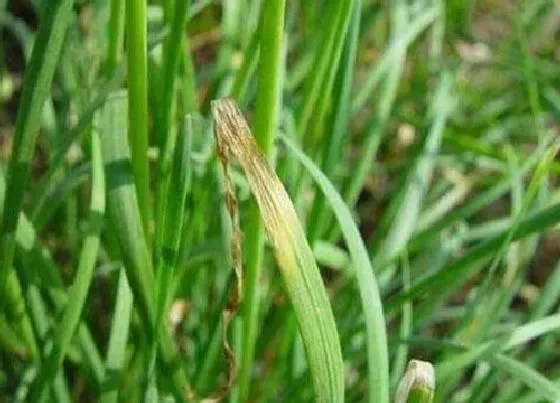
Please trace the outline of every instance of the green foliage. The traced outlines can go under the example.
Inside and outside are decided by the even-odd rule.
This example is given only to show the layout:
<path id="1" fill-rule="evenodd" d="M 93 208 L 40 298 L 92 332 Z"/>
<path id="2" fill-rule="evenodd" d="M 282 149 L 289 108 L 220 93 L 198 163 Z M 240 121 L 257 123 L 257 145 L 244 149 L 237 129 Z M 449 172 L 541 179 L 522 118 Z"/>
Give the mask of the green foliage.
<path id="1" fill-rule="evenodd" d="M 338 401 L 382 403 L 401 401 L 529 403 L 560 400 L 559 331 L 558 301 L 560 294 L 558 119 L 560 108 L 557 38 L 560 27 L 556 3 L 544 0 L 508 2 L 427 0 L 379 2 L 360 0 L 292 1 L 138 0 L 65 0 L 0 2 L 0 401 L 196 401 L 206 398 L 232 401 Z M 216 99 L 233 98 L 251 127 L 225 124 Z M 414 372 L 416 364 L 435 369 L 436 387 Z M 219 150 L 211 132 L 230 129 Z"/>

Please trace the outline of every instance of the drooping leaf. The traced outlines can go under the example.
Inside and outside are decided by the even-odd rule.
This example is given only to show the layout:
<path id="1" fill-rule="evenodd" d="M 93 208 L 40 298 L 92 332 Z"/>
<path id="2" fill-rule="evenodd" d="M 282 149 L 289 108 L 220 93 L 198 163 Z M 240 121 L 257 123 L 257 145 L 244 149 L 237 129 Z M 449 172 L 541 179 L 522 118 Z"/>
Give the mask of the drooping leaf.
<path id="1" fill-rule="evenodd" d="M 214 120 L 214 130 L 222 163 L 227 164 L 230 156 L 234 156 L 242 167 L 257 201 L 267 234 L 272 247 L 295 311 L 303 341 L 314 385 L 316 400 L 320 402 L 343 402 L 344 386 L 344 371 L 340 345 L 332 311 L 327 294 L 312 253 L 292 203 L 283 186 L 259 149 L 242 114 L 231 100 L 220 100 L 212 102 L 212 112 Z"/>

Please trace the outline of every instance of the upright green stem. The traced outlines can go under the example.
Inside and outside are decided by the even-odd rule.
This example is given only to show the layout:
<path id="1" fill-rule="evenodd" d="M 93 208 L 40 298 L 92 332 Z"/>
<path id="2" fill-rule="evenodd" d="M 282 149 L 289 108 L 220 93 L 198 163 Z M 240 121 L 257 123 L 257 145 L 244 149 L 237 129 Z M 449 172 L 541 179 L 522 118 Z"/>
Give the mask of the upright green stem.
<path id="1" fill-rule="evenodd" d="M 332 93 L 332 98 L 334 106 L 331 119 L 327 124 L 327 131 L 323 145 L 323 152 L 322 171 L 332 179 L 337 163 L 341 156 L 348 129 L 350 115 L 351 93 L 355 62 L 358 46 L 362 4 L 362 0 L 354 0 L 351 23 L 342 54 L 342 58 Z M 324 197 L 319 192 L 315 197 L 308 225 L 308 238 L 312 243 L 321 236 L 332 220 L 332 216 L 329 211 Z"/>
<path id="2" fill-rule="evenodd" d="M 264 248 L 264 230 L 257 204 L 253 199 L 249 205 L 248 220 L 248 224 L 245 230 L 246 248 L 245 246 L 246 262 L 243 284 L 242 327 L 240 350 L 238 357 L 239 362 L 238 385 L 237 390 L 234 391 L 234 402 L 246 402 L 249 394 L 249 389 L 251 369 L 253 363 L 256 340 L 256 332 L 258 324 L 259 306 L 258 284 L 261 272 Z"/>
<path id="3" fill-rule="evenodd" d="M 182 51 L 181 47 L 182 43 L 183 30 L 186 22 L 188 6 L 188 0 L 176 0 L 171 23 L 171 31 L 166 43 L 164 59 L 162 83 L 162 93 L 159 108 L 159 119 L 155 123 L 156 137 L 161 140 L 162 148 L 160 152 L 157 193 L 156 234 L 156 252 L 159 256 L 159 249 L 163 242 L 162 238 L 165 225 L 164 212 L 168 191 L 173 155 L 175 148 L 177 133 L 173 126 L 173 119 L 175 87 L 180 58 Z"/>
<path id="4" fill-rule="evenodd" d="M 255 138 L 262 151 L 268 156 L 270 162 L 272 158 L 272 147 L 276 134 L 281 104 L 281 100 L 283 49 L 283 33 L 285 0 L 275 0 L 263 8 L 262 18 L 264 22 L 261 25 L 260 35 L 261 49 L 267 49 L 266 53 L 261 51 L 258 70 L 259 87 L 257 97 L 254 128 Z"/>
<path id="5" fill-rule="evenodd" d="M 171 30 L 166 45 L 164 59 L 162 83 L 161 112 L 161 122 L 157 122 L 160 131 L 158 138 L 164 139 L 164 150 L 163 161 L 164 165 L 170 166 L 175 143 L 174 140 L 176 136 L 170 137 L 170 133 L 172 125 L 172 117 L 175 84 L 177 79 L 177 72 L 183 48 L 181 48 L 184 29 L 187 17 L 189 0 L 176 0 L 171 25 Z"/>
<path id="6" fill-rule="evenodd" d="M 160 0 L 160 2 L 164 12 L 164 17 L 166 21 L 170 21 L 169 20 L 171 17 L 173 6 L 173 4 L 174 0 Z"/>
<path id="7" fill-rule="evenodd" d="M 262 151 L 268 156 L 269 162 L 273 158 L 272 147 L 276 132 L 281 102 L 281 86 L 283 51 L 283 35 L 285 0 L 274 0 L 267 3 L 263 10 L 261 17 L 266 23 L 261 24 L 260 37 L 260 48 L 268 50 L 260 54 L 258 73 L 259 87 L 257 97 L 254 130 L 256 140 Z M 256 336 L 256 330 L 258 323 L 258 282 L 261 272 L 264 242 L 263 227 L 257 206 L 253 203 L 250 210 L 249 223 L 246 233 L 247 244 L 246 253 L 245 293 L 243 301 L 243 331 L 238 379 L 238 401 L 243 402 L 248 401 L 250 376 L 254 355 Z"/>
<path id="8" fill-rule="evenodd" d="M 318 28 L 320 31 L 320 43 L 314 56 L 313 67 L 313 71 L 305 85 L 301 104 L 297 121 L 297 128 L 299 136 L 302 136 L 306 142 L 310 141 L 307 132 L 309 122 L 313 116 L 313 113 L 324 108 L 324 99 L 328 97 L 336 69 L 330 68 L 331 64 L 338 65 L 339 60 L 346 31 L 346 27 L 349 20 L 353 1 L 351 0 L 331 1 L 326 8 L 323 25 L 329 28 L 327 29 Z"/>
<path id="9" fill-rule="evenodd" d="M 69 301 L 65 307 L 60 323 L 57 327 L 53 339 L 53 346 L 43 364 L 32 390 L 30 401 L 42 400 L 46 399 L 49 386 L 59 371 L 74 334 L 80 323 L 80 319 L 92 280 L 100 241 L 99 237 L 105 210 L 105 182 L 101 152 L 101 145 L 98 132 L 94 131 L 92 135 L 92 191 L 89 222 L 90 226 L 88 234 L 83 244 L 76 276 L 69 293 Z"/>
<path id="10" fill-rule="evenodd" d="M 32 324 L 29 318 L 22 288 L 14 270 L 10 270 L 6 282 L 6 300 L 7 304 L 5 317 L 15 330 L 26 348 L 30 358 L 35 359 L 39 358 L 39 351 Z"/>
<path id="11" fill-rule="evenodd" d="M 0 309 L 7 298 L 9 305 L 20 305 L 19 297 L 10 300 L 10 297 L 19 295 L 16 289 L 8 289 L 18 281 L 12 272 L 16 246 L 15 239 L 15 234 L 23 202 L 23 198 L 30 171 L 31 164 L 44 104 L 49 94 L 68 24 L 72 16 L 72 0 L 54 0 L 46 3 L 28 67 L 25 73 L 23 89 L 20 103 L 18 108 L 13 147 L 7 177 L 6 198 L 0 225 Z M 10 276 L 14 276 L 14 281 L 7 282 Z M 27 334 L 25 338 L 31 338 L 33 334 Z M 22 326 L 24 333 L 30 333 L 25 330 L 26 326 Z M 24 322 L 29 320 L 22 317 Z"/>
<path id="12" fill-rule="evenodd" d="M 109 36 L 107 58 L 105 68 L 105 72 L 109 77 L 114 73 L 120 61 L 124 36 L 125 20 L 125 0 L 111 0 L 111 4 L 109 26 Z"/>
<path id="13" fill-rule="evenodd" d="M 182 43 L 181 48 L 184 49 L 183 55 L 179 65 L 180 83 L 179 87 L 180 101 L 178 109 L 179 113 L 182 114 L 190 113 L 198 110 L 198 104 L 196 86 L 196 78 L 193 59 L 190 50 L 190 43 L 186 35 L 182 37 Z"/>
<path id="14" fill-rule="evenodd" d="M 129 140 L 131 151 L 131 157 L 137 196 L 145 236 L 149 238 L 150 205 L 149 194 L 149 169 L 147 153 L 148 149 L 148 127 L 147 76 L 147 19 L 146 10 L 147 6 L 145 0 L 126 0 L 126 26 L 128 67 L 129 115 Z"/>

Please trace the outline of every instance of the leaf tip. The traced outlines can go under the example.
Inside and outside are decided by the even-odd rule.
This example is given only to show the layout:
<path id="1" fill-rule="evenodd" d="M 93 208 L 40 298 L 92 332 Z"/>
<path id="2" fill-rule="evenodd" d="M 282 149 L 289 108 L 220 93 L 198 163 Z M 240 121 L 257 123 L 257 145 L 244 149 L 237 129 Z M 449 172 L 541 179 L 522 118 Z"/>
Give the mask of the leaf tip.
<path id="1" fill-rule="evenodd" d="M 432 364 L 428 362 L 417 360 L 411 360 L 408 364 L 407 369 L 398 386 L 395 401 L 397 403 L 430 403 L 433 401 L 435 385 L 435 372 Z"/>

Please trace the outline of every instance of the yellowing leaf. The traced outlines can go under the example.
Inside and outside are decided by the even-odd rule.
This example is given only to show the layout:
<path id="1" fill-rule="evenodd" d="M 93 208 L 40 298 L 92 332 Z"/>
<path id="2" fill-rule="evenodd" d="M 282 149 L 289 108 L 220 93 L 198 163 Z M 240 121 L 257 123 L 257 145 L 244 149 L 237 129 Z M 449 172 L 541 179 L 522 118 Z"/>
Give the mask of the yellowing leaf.
<path id="1" fill-rule="evenodd" d="M 287 290 L 295 311 L 313 380 L 317 402 L 342 402 L 344 391 L 344 372 L 340 344 L 330 303 L 316 263 L 292 203 L 282 184 L 259 149 L 242 114 L 231 100 L 224 99 L 212 102 L 212 112 L 214 120 L 214 131 L 221 161 L 226 168 L 230 157 L 234 156 L 246 174 L 249 184 L 258 204 L 267 234 L 286 285 Z"/>

